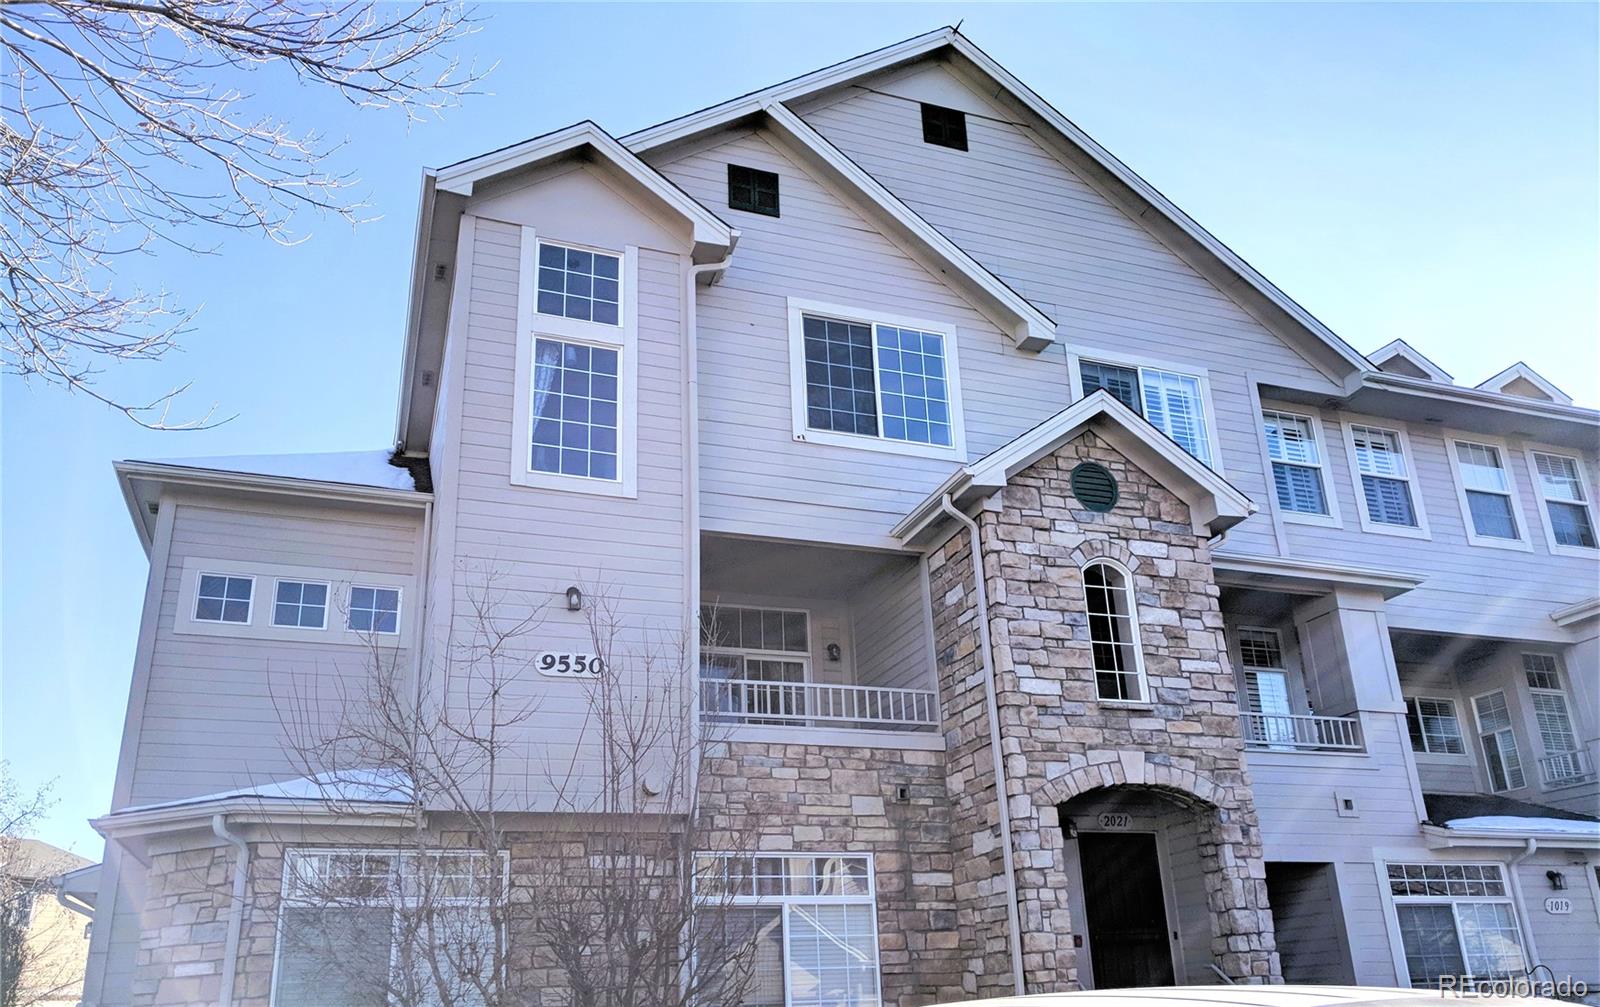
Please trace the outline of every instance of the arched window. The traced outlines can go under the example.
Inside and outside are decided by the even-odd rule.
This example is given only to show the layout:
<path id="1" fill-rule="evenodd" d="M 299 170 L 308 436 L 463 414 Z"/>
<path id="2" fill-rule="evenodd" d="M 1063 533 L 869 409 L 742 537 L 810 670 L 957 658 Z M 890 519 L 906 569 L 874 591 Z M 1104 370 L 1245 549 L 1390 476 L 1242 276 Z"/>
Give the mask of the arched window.
<path id="1" fill-rule="evenodd" d="M 1141 702 L 1146 700 L 1131 579 L 1126 571 L 1110 561 L 1100 560 L 1083 567 L 1083 575 L 1090 639 L 1098 696 L 1104 700 Z"/>

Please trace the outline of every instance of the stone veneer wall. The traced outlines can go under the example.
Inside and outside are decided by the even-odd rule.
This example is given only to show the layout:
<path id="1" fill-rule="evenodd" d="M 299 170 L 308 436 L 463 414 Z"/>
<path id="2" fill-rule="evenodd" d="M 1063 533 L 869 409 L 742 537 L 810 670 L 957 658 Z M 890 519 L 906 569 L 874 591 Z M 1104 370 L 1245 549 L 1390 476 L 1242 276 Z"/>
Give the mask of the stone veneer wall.
<path id="1" fill-rule="evenodd" d="M 957 999 L 963 996 L 958 948 L 958 899 L 952 883 L 959 857 L 952 854 L 944 753 L 864 747 L 724 742 L 709 760 L 701 782 L 701 806 L 711 828 L 736 832 L 761 851 L 867 852 L 873 854 L 883 1004 L 909 1007 Z M 900 785 L 908 787 L 908 800 L 895 800 Z"/>
<path id="2" fill-rule="evenodd" d="M 1232 977 L 1272 982 L 1280 977 L 1267 898 L 1261 840 L 1243 759 L 1236 701 L 1207 545 L 1190 527 L 1187 506 L 1091 431 L 1021 472 L 978 516 L 983 553 L 1024 944 L 1024 970 L 1029 992 L 1076 988 L 1077 978 L 1058 806 L 1086 791 L 1115 786 L 1152 787 L 1198 809 L 1208 898 L 1214 924 L 1211 954 Z M 966 986 L 986 995 L 1010 992 L 1003 881 L 982 680 L 968 533 L 961 528 L 929 561 L 941 693 L 946 731 Z M 1080 567 L 1101 556 L 1115 559 L 1132 572 L 1151 703 L 1118 707 L 1097 700 Z M 1088 512 L 1071 496 L 1069 470 L 1086 459 L 1105 465 L 1118 479 L 1121 499 L 1111 513 Z"/>

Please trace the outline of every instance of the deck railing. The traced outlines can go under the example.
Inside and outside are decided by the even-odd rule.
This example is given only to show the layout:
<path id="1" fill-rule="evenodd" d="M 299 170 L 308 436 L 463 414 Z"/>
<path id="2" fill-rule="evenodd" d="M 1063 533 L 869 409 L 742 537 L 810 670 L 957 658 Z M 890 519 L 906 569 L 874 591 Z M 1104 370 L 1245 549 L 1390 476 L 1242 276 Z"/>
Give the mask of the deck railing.
<path id="1" fill-rule="evenodd" d="M 1359 718 L 1304 715 L 1284 715 L 1247 712 L 1241 715 L 1242 734 L 1247 747 L 1254 749 L 1297 751 L 1328 751 L 1332 752 L 1363 751 Z"/>
<path id="2" fill-rule="evenodd" d="M 1594 772 L 1590 769 L 1587 753 L 1579 749 L 1547 755 L 1537 761 L 1542 782 L 1547 789 L 1555 789 L 1579 785 L 1588 782 L 1594 778 Z"/>
<path id="3" fill-rule="evenodd" d="M 930 690 L 813 683 L 791 683 L 709 678 L 701 680 L 701 716 L 709 722 L 770 725 L 839 727 L 865 729 L 934 731 L 941 725 L 937 693 Z"/>

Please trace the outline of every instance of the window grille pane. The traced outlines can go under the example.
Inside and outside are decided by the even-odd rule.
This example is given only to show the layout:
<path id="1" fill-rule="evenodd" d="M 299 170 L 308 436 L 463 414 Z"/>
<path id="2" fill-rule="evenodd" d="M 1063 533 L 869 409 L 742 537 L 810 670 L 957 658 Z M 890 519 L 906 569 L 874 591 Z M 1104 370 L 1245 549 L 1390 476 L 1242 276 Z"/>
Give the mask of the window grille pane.
<path id="1" fill-rule="evenodd" d="M 1112 700 L 1142 700 L 1139 684 L 1137 659 L 1134 649 L 1133 603 L 1126 580 L 1120 571 L 1106 563 L 1094 563 L 1084 568 L 1083 574 L 1092 662 L 1100 698 Z"/>
<path id="2" fill-rule="evenodd" d="M 1413 751 L 1420 752 L 1426 752 L 1426 744 L 1422 730 L 1415 699 L 1406 698 L 1406 721 L 1409 737 Z"/>
<path id="3" fill-rule="evenodd" d="M 273 625 L 277 626 L 322 629 L 326 624 L 327 584 L 281 581 L 277 585 L 274 607 Z"/>
<path id="4" fill-rule="evenodd" d="M 1417 988 L 1437 989 L 1439 978 L 1443 976 L 1457 976 L 1465 974 L 1465 965 L 1451 907 L 1447 905 L 1404 905 L 1396 907 L 1411 985 Z"/>
<path id="5" fill-rule="evenodd" d="M 349 628 L 356 631 L 389 634 L 398 632 L 399 594 L 398 589 L 363 587 L 351 587 L 349 611 Z"/>
<path id="6" fill-rule="evenodd" d="M 1274 461 L 1315 466 L 1321 463 L 1320 448 L 1316 441 L 1311 421 L 1306 417 L 1269 411 L 1264 414 L 1264 428 L 1269 450 L 1269 456 Z"/>
<path id="7" fill-rule="evenodd" d="M 1412 504 L 1410 485 L 1405 480 L 1364 475 L 1362 479 L 1364 496 L 1370 520 L 1375 523 L 1409 527 L 1416 527 L 1417 523 Z"/>
<path id="8" fill-rule="evenodd" d="M 1513 514 L 1511 498 L 1505 495 L 1468 490 L 1466 494 L 1469 510 L 1476 534 L 1480 536 L 1514 540 L 1519 538 Z"/>
<path id="9" fill-rule="evenodd" d="M 1146 417 L 1188 452 L 1209 466 L 1211 462 L 1209 437 L 1204 412 L 1199 380 L 1192 376 L 1146 368 L 1141 371 L 1141 385 Z"/>
<path id="10" fill-rule="evenodd" d="M 1503 978 L 1524 972 L 1524 960 L 1519 936 L 1511 906 L 1504 903 L 1459 903 L 1454 906 L 1460 928 L 1460 942 L 1465 956 L 1468 973 L 1477 978 Z"/>
<path id="11" fill-rule="evenodd" d="M 794 1007 L 877 1007 L 877 957 L 874 910 L 871 905 L 794 903 L 789 906 L 787 943 L 790 1004 Z"/>
<path id="12" fill-rule="evenodd" d="M 620 322 L 620 257 L 541 242 L 539 248 L 537 312 L 614 325 Z"/>
<path id="13" fill-rule="evenodd" d="M 1502 494 L 1510 492 L 1510 485 L 1497 448 L 1493 446 L 1467 442 L 1455 442 L 1454 446 L 1465 489 Z"/>
<path id="14" fill-rule="evenodd" d="M 1323 514 L 1328 513 L 1321 472 L 1318 468 L 1273 461 L 1272 466 L 1275 491 L 1279 505 L 1285 511 L 1300 513 Z"/>
<path id="15" fill-rule="evenodd" d="M 1280 641 L 1278 634 L 1272 630 L 1242 629 L 1237 631 L 1242 663 L 1247 668 L 1280 669 L 1284 667 Z"/>
<path id="16" fill-rule="evenodd" d="M 1570 457 L 1540 453 L 1534 453 L 1534 460 L 1542 492 L 1547 499 L 1582 503 L 1586 498 L 1576 461 Z"/>
<path id="17" fill-rule="evenodd" d="M 274 1002 L 282 1007 L 321 1007 L 334 1003 L 354 1007 L 386 1007 L 390 976 L 392 909 L 385 907 L 320 906 L 283 908 Z"/>
<path id="18" fill-rule="evenodd" d="M 1559 690 L 1560 686 L 1557 664 L 1553 654 L 1523 653 L 1522 660 L 1526 676 L 1530 688 L 1538 689 Z"/>
<path id="19" fill-rule="evenodd" d="M 1508 708 L 1504 695 L 1499 692 L 1475 698 L 1475 705 L 1481 731 L 1490 732 L 1510 728 L 1511 722 Z"/>
<path id="20" fill-rule="evenodd" d="M 196 608 L 194 618 L 198 621 L 208 621 L 240 624 L 249 623 L 253 581 L 249 577 L 202 574 L 199 579 Z"/>
<path id="21" fill-rule="evenodd" d="M 728 203 L 730 208 L 776 217 L 780 216 L 779 209 L 779 177 L 776 173 L 729 163 L 728 169 L 729 194 Z"/>
<path id="22" fill-rule="evenodd" d="M 1578 748 L 1565 698 L 1560 693 L 1536 692 L 1531 697 L 1543 747 L 1547 754 L 1573 751 Z"/>
<path id="23" fill-rule="evenodd" d="M 1453 704 L 1447 700 L 1424 698 L 1408 699 L 1408 725 L 1412 730 L 1413 749 L 1434 753 L 1451 754 L 1463 754 L 1465 750 Z"/>
<path id="24" fill-rule="evenodd" d="M 1547 506 L 1553 536 L 1559 545 L 1596 548 L 1596 538 L 1587 505 L 1548 501 Z"/>
<path id="25" fill-rule="evenodd" d="M 960 110 L 924 103 L 921 108 L 924 142 L 964 151 L 968 149 L 965 113 Z"/>
<path id="26" fill-rule="evenodd" d="M 535 342 L 532 418 L 533 423 L 530 465 L 534 471 L 611 481 L 618 479 L 619 438 L 618 415 L 619 398 L 618 379 L 619 350 L 539 337 Z"/>
<path id="27" fill-rule="evenodd" d="M 1103 389 L 1134 411 L 1142 415 L 1143 409 L 1138 386 L 1138 373 L 1135 369 L 1088 361 L 1081 361 L 1079 370 L 1083 394 L 1087 396 L 1098 390 Z"/>
<path id="28" fill-rule="evenodd" d="M 1351 430 L 1359 470 L 1362 474 L 1405 479 L 1408 475 L 1397 432 L 1354 425 Z"/>
<path id="29" fill-rule="evenodd" d="M 873 358 L 872 329 L 867 325 L 805 315 L 803 326 L 807 397 L 807 425 L 814 429 L 878 436 L 879 431 Z"/>
<path id="30" fill-rule="evenodd" d="M 883 436 L 890 439 L 945 446 L 952 444 L 943 338 L 938 334 L 879 325 L 876 329 L 879 377 L 881 388 Z"/>
<path id="31" fill-rule="evenodd" d="M 781 906 L 769 906 L 717 907 L 701 917 L 696 952 L 701 961 L 716 969 L 720 977 L 710 982 L 706 1004 L 737 1004 L 741 1007 L 784 1007 L 784 950 Z"/>
<path id="32" fill-rule="evenodd" d="M 701 609 L 701 625 L 707 646 L 737 650 L 805 653 L 809 650 L 806 612 L 768 610 L 736 606 L 703 605 Z"/>

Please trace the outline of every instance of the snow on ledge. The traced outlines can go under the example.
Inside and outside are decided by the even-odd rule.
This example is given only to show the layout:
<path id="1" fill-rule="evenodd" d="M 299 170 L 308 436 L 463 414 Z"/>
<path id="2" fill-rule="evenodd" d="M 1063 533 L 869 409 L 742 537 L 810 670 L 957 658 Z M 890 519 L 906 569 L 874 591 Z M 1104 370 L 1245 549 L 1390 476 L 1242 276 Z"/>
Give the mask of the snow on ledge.
<path id="1" fill-rule="evenodd" d="M 271 455 L 246 455 L 156 459 L 149 460 L 154 464 L 244 474 L 364 486 L 415 492 L 414 480 L 407 469 L 389 464 L 390 452 L 385 450 L 364 451 Z"/>
<path id="2" fill-rule="evenodd" d="M 1451 831 L 1502 832 L 1522 835 L 1551 833 L 1600 837 L 1600 822 L 1564 819 L 1506 816 L 1480 816 L 1448 820 L 1443 826 Z"/>
<path id="3" fill-rule="evenodd" d="M 398 769 L 367 768 L 337 771 L 223 792 L 127 808 L 114 812 L 114 816 L 202 804 L 239 800 L 387 804 L 410 804 L 414 798 L 415 786 L 409 775 Z"/>

